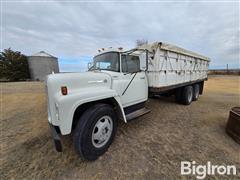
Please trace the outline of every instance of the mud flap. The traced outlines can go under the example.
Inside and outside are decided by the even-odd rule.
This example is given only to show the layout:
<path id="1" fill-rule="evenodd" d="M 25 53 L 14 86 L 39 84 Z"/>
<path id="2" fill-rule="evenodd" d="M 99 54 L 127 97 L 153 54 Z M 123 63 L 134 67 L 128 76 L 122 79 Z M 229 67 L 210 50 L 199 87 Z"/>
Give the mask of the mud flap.
<path id="1" fill-rule="evenodd" d="M 58 152 L 62 152 L 62 145 L 59 134 L 58 133 L 55 127 L 54 125 L 53 127 L 53 125 L 49 123 L 49 125 L 53 139 L 56 151 Z"/>

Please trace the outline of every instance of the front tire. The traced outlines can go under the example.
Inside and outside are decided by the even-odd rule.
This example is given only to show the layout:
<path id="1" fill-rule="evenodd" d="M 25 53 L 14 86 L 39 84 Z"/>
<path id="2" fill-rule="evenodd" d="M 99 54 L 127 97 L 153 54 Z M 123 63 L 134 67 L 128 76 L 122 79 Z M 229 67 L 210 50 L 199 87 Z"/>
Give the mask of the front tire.
<path id="1" fill-rule="evenodd" d="M 73 139 L 75 148 L 78 154 L 83 158 L 91 161 L 96 159 L 100 156 L 105 153 L 111 144 L 114 138 L 116 133 L 117 123 L 116 115 L 113 109 L 110 105 L 106 104 L 97 104 L 85 111 L 82 116 L 81 116 L 75 129 Z"/>

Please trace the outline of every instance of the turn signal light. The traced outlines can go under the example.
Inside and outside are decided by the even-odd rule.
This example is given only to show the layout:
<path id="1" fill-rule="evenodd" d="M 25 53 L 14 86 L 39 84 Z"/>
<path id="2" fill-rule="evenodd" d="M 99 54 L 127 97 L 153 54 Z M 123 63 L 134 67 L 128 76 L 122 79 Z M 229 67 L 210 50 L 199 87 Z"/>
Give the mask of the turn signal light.
<path id="1" fill-rule="evenodd" d="M 62 85 L 61 90 L 62 95 L 67 95 L 68 93 L 67 87 L 65 86 L 63 86 Z"/>

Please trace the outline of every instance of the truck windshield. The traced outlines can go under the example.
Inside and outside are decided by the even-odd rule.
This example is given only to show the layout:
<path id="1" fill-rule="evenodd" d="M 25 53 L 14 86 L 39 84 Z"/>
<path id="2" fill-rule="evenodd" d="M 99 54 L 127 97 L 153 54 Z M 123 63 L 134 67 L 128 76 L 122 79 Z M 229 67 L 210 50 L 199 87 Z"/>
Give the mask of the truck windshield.
<path id="1" fill-rule="evenodd" d="M 93 62 L 93 66 L 89 69 L 92 70 L 96 70 L 96 69 L 100 70 L 104 70 L 115 71 L 119 72 L 119 53 L 115 52 L 108 52 L 110 53 L 105 53 L 94 57 Z"/>

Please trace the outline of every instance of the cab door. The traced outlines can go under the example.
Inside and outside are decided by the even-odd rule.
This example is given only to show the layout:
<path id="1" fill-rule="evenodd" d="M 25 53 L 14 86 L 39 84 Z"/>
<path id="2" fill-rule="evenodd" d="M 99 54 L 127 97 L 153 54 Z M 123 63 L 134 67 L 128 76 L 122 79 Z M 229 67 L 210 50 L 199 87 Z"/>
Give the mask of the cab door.
<path id="1" fill-rule="evenodd" d="M 140 60 L 139 56 L 129 55 L 121 55 L 121 64 L 122 68 L 121 79 L 122 84 L 121 88 L 122 90 L 121 99 L 123 106 L 123 107 L 127 107 L 133 105 L 146 101 L 148 96 L 148 84 L 146 75 L 145 71 L 141 71 L 140 68 Z"/>

